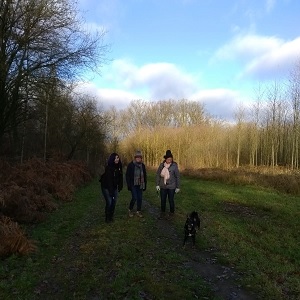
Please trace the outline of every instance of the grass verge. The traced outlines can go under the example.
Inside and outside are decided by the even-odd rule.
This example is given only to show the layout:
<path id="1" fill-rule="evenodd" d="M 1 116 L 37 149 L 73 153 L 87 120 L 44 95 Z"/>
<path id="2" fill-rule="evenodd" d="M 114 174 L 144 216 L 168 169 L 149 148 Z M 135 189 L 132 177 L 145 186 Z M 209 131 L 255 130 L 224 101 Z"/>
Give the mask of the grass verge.
<path id="1" fill-rule="evenodd" d="M 38 252 L 28 257 L 13 256 L 1 262 L 0 273 L 0 299 L 80 299 L 129 299 L 216 299 L 205 285 L 200 277 L 184 266 L 186 258 L 175 250 L 172 241 L 167 239 L 162 239 L 157 231 L 156 220 L 147 214 L 141 219 L 137 217 L 129 219 L 126 213 L 130 194 L 126 191 L 122 191 L 118 200 L 115 217 L 115 222 L 111 224 L 105 224 L 103 215 L 104 205 L 99 189 L 98 181 L 94 182 L 78 191 L 73 202 L 64 204 L 59 210 L 51 214 L 46 222 L 31 229 L 31 236 L 38 241 Z"/>
<path id="2" fill-rule="evenodd" d="M 202 222 L 201 237 L 196 241 L 199 249 L 216 248 L 220 262 L 235 266 L 244 275 L 243 285 L 255 291 L 261 299 L 299 299 L 300 295 L 300 240 L 299 236 L 300 220 L 300 198 L 278 193 L 274 190 L 251 186 L 239 186 L 184 177 L 182 181 L 182 189 L 180 194 L 176 195 L 177 217 L 174 221 L 179 231 L 189 211 L 196 210 L 201 214 Z M 152 203 L 158 205 L 157 200 L 151 197 Z"/>

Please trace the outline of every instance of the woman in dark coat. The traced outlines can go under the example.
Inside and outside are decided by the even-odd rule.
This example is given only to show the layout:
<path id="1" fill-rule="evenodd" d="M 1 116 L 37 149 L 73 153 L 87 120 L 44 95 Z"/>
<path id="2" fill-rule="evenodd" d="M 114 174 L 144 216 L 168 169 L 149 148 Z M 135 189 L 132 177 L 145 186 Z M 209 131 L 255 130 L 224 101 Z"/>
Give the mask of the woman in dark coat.
<path id="1" fill-rule="evenodd" d="M 142 204 L 142 193 L 146 190 L 147 180 L 147 175 L 145 166 L 142 160 L 142 155 L 141 151 L 136 151 L 134 158 L 134 160 L 129 163 L 127 167 L 126 174 L 126 181 L 128 189 L 131 193 L 132 197 L 129 206 L 129 217 L 133 217 L 133 209 L 136 202 L 137 204 L 137 210 L 136 215 L 140 217 L 144 217 L 141 212 Z"/>
<path id="2" fill-rule="evenodd" d="M 161 219 L 165 217 L 167 198 L 169 203 L 170 209 L 169 218 L 172 218 L 174 216 L 175 208 L 174 196 L 180 191 L 180 176 L 178 167 L 177 163 L 173 161 L 173 156 L 170 150 L 167 150 L 165 155 L 164 160 L 159 166 L 156 173 L 156 188 L 157 192 L 160 192 L 161 204 L 161 213 L 160 217 Z"/>
<path id="3" fill-rule="evenodd" d="M 106 166 L 105 171 L 101 177 L 100 182 L 101 180 L 101 187 L 102 193 L 106 202 L 105 209 L 105 222 L 112 222 L 113 220 L 114 213 L 117 200 L 118 194 L 123 188 L 123 177 L 122 164 L 118 154 L 116 153 L 112 153 L 109 158 Z"/>

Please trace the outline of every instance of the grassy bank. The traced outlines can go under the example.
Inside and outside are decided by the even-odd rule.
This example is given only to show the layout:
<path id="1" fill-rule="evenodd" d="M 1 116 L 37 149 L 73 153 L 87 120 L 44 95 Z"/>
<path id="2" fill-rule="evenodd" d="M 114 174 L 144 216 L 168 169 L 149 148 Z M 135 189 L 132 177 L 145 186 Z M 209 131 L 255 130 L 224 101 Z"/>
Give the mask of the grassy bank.
<path id="1" fill-rule="evenodd" d="M 196 297 L 200 298 L 215 299 L 212 293 L 204 284 L 200 276 L 194 274 L 188 269 L 184 268 L 185 257 L 174 249 L 172 241 L 161 237 L 156 228 L 156 219 L 146 213 L 145 218 L 141 219 L 136 217 L 129 219 L 127 213 L 129 194 L 125 189 L 120 195 L 117 206 L 114 223 L 108 225 L 104 223 L 103 211 L 104 205 L 103 201 L 99 196 L 99 186 L 97 180 L 90 185 L 78 191 L 73 202 L 65 204 L 59 211 L 53 213 L 46 222 L 31 229 L 32 237 L 38 241 L 38 252 L 28 257 L 21 257 L 13 256 L 2 262 L 0 269 L 0 299 L 90 299 L 136 299 L 192 299 Z"/>
<path id="2" fill-rule="evenodd" d="M 177 195 L 176 200 L 178 216 L 175 220 L 176 225 L 179 230 L 185 218 L 185 214 L 195 209 L 199 211 L 202 217 L 201 239 L 197 241 L 198 247 L 203 249 L 212 247 L 216 249 L 219 259 L 228 264 L 233 265 L 244 274 L 244 285 L 256 291 L 263 299 L 299 299 L 300 295 L 300 239 L 299 235 L 300 221 L 300 198 L 278 193 L 274 190 L 250 186 L 242 186 L 225 184 L 217 182 L 205 181 L 184 177 L 182 181 L 182 188 L 181 193 Z M 158 202 L 154 198 L 153 203 Z"/>

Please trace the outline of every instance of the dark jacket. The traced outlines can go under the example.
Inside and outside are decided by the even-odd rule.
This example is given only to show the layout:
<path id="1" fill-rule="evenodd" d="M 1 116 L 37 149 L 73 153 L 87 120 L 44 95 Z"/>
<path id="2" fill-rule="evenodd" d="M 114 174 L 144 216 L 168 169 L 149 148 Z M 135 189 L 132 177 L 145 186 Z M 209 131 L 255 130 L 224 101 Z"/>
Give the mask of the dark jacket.
<path id="1" fill-rule="evenodd" d="M 129 190 L 131 190 L 132 186 L 134 186 L 134 172 L 135 166 L 132 160 L 128 165 L 127 167 L 126 174 L 126 181 L 128 189 Z M 143 162 L 142 164 L 141 162 L 144 176 L 145 187 L 144 190 L 146 190 L 147 184 L 147 177 L 146 168 Z"/>
<path id="2" fill-rule="evenodd" d="M 108 190 L 110 195 L 113 195 L 115 190 L 121 191 L 123 187 L 123 176 L 122 165 L 118 165 L 112 166 L 108 165 L 105 167 L 105 171 L 102 175 L 100 180 L 101 182 L 101 187 L 106 189 Z"/>
<path id="3" fill-rule="evenodd" d="M 180 176 L 178 166 L 176 162 L 172 162 L 172 163 L 169 168 L 170 177 L 167 182 L 168 183 L 164 184 L 164 178 L 160 175 L 162 170 L 164 167 L 164 165 L 165 161 L 163 161 L 158 168 L 156 174 L 156 185 L 163 189 L 173 189 L 180 188 Z"/>

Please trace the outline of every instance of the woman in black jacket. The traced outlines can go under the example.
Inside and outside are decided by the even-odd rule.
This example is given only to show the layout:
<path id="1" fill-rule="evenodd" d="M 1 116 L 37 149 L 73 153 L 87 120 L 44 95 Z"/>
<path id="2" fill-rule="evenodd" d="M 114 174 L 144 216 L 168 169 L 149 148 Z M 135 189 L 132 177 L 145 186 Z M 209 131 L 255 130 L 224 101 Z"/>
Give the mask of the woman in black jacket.
<path id="1" fill-rule="evenodd" d="M 100 180 L 101 182 L 101 190 L 106 202 L 105 211 L 105 222 L 112 222 L 118 195 L 118 192 L 122 191 L 123 185 L 123 177 L 122 164 L 118 154 L 116 153 L 112 153 L 109 158 L 106 166 L 105 171 Z"/>
<path id="2" fill-rule="evenodd" d="M 129 204 L 129 217 L 133 217 L 133 213 L 132 211 L 134 207 L 135 203 L 137 203 L 137 210 L 136 215 L 140 217 L 144 217 L 141 212 L 142 202 L 142 193 L 146 190 L 147 180 L 147 175 L 145 166 L 142 162 L 142 154 L 140 151 L 136 151 L 133 161 L 128 164 L 126 172 L 126 180 L 127 186 L 129 191 L 131 191 L 132 198 Z"/>

